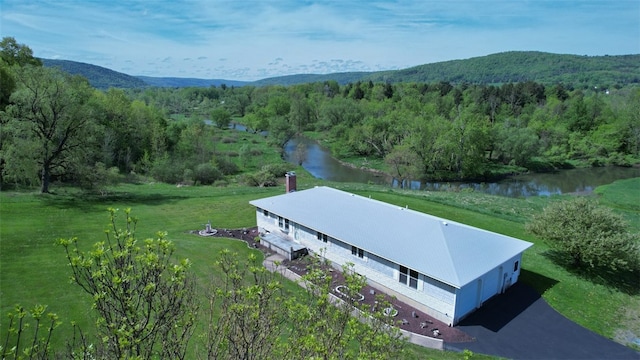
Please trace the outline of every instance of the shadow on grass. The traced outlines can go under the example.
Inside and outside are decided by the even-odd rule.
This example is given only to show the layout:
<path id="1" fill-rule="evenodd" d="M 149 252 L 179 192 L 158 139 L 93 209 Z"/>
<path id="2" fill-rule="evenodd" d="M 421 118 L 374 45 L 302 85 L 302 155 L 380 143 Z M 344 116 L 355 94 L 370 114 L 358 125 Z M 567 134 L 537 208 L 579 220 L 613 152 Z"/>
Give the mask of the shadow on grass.
<path id="1" fill-rule="evenodd" d="M 543 294 L 554 286 L 558 283 L 558 281 L 535 272 L 530 271 L 525 269 L 521 269 L 521 272 L 519 277 L 519 281 L 524 283 L 531 287 L 539 294 Z"/>
<path id="2" fill-rule="evenodd" d="M 613 288 L 628 295 L 640 295 L 640 288 L 638 285 L 638 279 L 640 279 L 640 271 L 618 270 L 614 270 L 610 268 L 600 266 L 598 267 L 592 267 L 587 264 L 581 267 L 575 266 L 571 258 L 565 254 L 561 252 L 553 250 L 548 250 L 543 255 L 572 274 L 593 283 Z"/>
<path id="3" fill-rule="evenodd" d="M 189 198 L 188 196 L 184 196 L 170 195 L 158 193 L 141 193 L 117 191 L 113 191 L 105 194 L 90 192 L 85 192 L 69 195 L 62 195 L 48 194 L 42 197 L 43 202 L 48 206 L 59 208 L 76 208 L 81 209 L 86 212 L 93 211 L 103 211 L 108 207 L 116 203 L 124 203 L 128 206 L 132 206 L 137 204 L 152 205 L 159 205 L 172 203 Z"/>

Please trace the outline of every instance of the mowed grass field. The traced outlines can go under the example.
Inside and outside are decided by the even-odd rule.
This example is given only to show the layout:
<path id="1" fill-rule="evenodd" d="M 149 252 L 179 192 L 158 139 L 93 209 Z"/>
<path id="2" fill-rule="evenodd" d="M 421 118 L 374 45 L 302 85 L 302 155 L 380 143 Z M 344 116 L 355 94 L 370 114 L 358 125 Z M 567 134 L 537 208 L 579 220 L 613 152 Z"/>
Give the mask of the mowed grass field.
<path id="1" fill-rule="evenodd" d="M 192 230 L 202 229 L 209 219 L 214 228 L 239 228 L 255 226 L 254 208 L 248 204 L 250 200 L 282 193 L 284 188 L 253 188 L 236 185 L 225 187 L 182 187 L 150 183 L 136 185 L 130 184 L 114 187 L 104 196 L 83 194 L 72 188 L 54 188 L 55 194 L 41 194 L 25 192 L 0 192 L 0 333 L 3 339 L 7 329 L 7 313 L 18 303 L 28 307 L 38 304 L 47 304 L 50 311 L 57 313 L 65 323 L 58 330 L 56 347 L 62 345 L 71 335 L 70 321 L 74 321 L 85 329 L 93 327 L 93 318 L 88 297 L 75 285 L 69 283 L 70 272 L 63 249 L 54 245 L 57 238 L 77 237 L 81 245 L 89 249 L 93 243 L 102 240 L 109 221 L 107 208 L 132 208 L 132 215 L 140 219 L 137 234 L 142 239 L 153 236 L 156 231 L 167 231 L 177 247 L 177 257 L 187 257 L 193 262 L 199 285 L 203 290 L 215 274 L 213 263 L 219 251 L 226 247 L 247 255 L 250 250 L 242 242 L 205 238 L 188 233 Z M 519 199 L 510 199 L 473 193 L 440 193 L 404 191 L 370 185 L 327 183 L 310 177 L 302 171 L 298 171 L 298 188 L 302 189 L 317 185 L 329 185 L 366 196 L 533 242 L 535 246 L 525 253 L 521 280 L 536 288 L 550 304 L 564 315 L 582 325 L 609 338 L 633 332 L 640 337 L 640 298 L 638 286 L 590 278 L 568 271 L 553 260 L 546 245 L 524 232 L 524 224 L 532 213 L 539 211 L 551 201 L 559 201 L 563 197 Z M 632 221 L 638 218 L 640 211 L 628 198 L 630 194 L 638 194 L 640 178 L 618 182 L 598 191 L 601 202 L 623 213 Z M 410 346 L 408 358 L 441 357 L 462 358 L 462 354 L 445 354 Z M 296 292 L 295 284 L 286 284 L 290 291 Z"/>

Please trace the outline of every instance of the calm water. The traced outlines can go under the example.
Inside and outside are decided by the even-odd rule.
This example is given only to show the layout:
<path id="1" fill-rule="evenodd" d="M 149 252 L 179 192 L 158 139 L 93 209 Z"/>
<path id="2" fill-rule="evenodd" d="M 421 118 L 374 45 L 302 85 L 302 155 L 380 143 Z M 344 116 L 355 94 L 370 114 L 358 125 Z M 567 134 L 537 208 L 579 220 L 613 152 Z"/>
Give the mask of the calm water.
<path id="1" fill-rule="evenodd" d="M 306 147 L 307 151 L 306 161 L 303 163 L 303 167 L 314 177 L 332 181 L 343 182 L 373 183 L 376 184 L 391 184 L 391 179 L 368 171 L 364 171 L 344 165 L 331 156 L 330 152 L 311 139 L 300 137 L 296 137 L 288 142 L 285 147 L 285 154 L 286 160 L 295 163 L 294 153 L 299 143 L 301 143 Z"/>
<path id="2" fill-rule="evenodd" d="M 531 174 L 515 176 L 501 181 L 489 183 L 430 182 L 413 181 L 408 184 L 411 189 L 436 190 L 445 190 L 471 188 L 477 191 L 497 195 L 511 197 L 523 197 L 569 193 L 588 193 L 598 186 L 608 184 L 620 179 L 640 177 L 640 168 L 603 167 L 601 168 L 594 168 L 563 170 L 554 173 L 542 174 Z M 315 177 L 333 181 L 384 184 L 392 186 L 399 186 L 396 180 L 343 165 L 331 156 L 330 152 L 314 141 L 304 137 L 296 137 L 287 144 L 285 149 L 287 160 L 294 162 L 293 154 L 299 143 L 305 145 L 307 152 L 307 159 L 302 166 Z"/>

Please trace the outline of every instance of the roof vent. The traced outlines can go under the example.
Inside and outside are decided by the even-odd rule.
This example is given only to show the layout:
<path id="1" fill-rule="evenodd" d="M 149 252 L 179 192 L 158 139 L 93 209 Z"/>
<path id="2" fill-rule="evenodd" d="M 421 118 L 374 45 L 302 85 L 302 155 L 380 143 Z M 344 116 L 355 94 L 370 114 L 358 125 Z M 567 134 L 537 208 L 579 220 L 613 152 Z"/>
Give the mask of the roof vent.
<path id="1" fill-rule="evenodd" d="M 444 221 L 441 223 L 445 226 L 446 226 L 449 224 L 445 221 Z"/>

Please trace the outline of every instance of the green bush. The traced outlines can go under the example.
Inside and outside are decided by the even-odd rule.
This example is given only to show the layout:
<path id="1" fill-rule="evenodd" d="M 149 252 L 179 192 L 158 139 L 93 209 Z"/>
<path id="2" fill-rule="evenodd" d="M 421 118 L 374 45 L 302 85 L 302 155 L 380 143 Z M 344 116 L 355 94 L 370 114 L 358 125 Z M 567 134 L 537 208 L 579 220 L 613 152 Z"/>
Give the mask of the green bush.
<path id="1" fill-rule="evenodd" d="M 263 166 L 261 171 L 266 172 L 272 175 L 277 178 L 278 177 L 284 177 L 287 172 L 291 170 L 292 165 L 288 163 L 282 163 L 268 164 Z"/>
<path id="2" fill-rule="evenodd" d="M 249 186 L 265 187 L 276 186 L 277 184 L 277 178 L 270 171 L 263 169 L 257 172 L 245 174 L 242 177 L 240 181 Z"/>
<path id="3" fill-rule="evenodd" d="M 204 185 L 208 185 L 212 184 L 223 176 L 221 171 L 214 166 L 213 164 L 209 163 L 203 163 L 196 166 L 193 173 L 193 177 L 195 182 Z"/>
<path id="4" fill-rule="evenodd" d="M 218 187 L 224 187 L 228 186 L 228 182 L 225 180 L 216 180 L 213 184 L 213 186 Z"/>
<path id="5" fill-rule="evenodd" d="M 194 171 L 191 169 L 188 168 L 184 170 L 183 177 L 183 181 L 187 183 L 191 183 L 195 182 L 194 177 Z"/>
<path id="6" fill-rule="evenodd" d="M 219 157 L 215 159 L 215 164 L 218 169 L 222 174 L 227 175 L 234 175 L 240 172 L 239 166 L 227 158 L 221 157 Z"/>
<path id="7" fill-rule="evenodd" d="M 174 184 L 182 182 L 185 174 L 185 168 L 184 164 L 179 161 L 172 160 L 167 157 L 163 157 L 155 161 L 151 170 L 151 176 L 158 181 L 166 183 Z"/>

